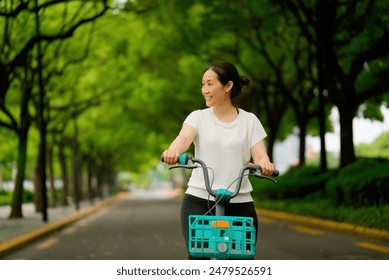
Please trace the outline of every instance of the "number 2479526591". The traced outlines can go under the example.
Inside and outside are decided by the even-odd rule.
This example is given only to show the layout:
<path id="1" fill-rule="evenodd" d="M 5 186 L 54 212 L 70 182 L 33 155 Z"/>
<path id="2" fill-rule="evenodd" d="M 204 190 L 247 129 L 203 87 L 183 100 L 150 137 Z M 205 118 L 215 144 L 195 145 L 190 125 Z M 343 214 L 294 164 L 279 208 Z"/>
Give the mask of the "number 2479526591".
<path id="1" fill-rule="evenodd" d="M 209 275 L 249 275 L 247 276 L 256 275 L 272 275 L 271 268 L 272 267 L 235 267 L 232 266 L 228 267 L 209 267 L 209 272 L 208 270 Z"/>

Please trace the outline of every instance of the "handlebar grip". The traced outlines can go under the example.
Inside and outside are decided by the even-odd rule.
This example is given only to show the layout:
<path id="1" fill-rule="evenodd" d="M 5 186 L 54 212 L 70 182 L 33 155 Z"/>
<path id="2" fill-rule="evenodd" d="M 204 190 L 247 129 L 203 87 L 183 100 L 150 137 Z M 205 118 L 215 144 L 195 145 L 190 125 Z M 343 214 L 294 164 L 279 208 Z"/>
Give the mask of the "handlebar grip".
<path id="1" fill-rule="evenodd" d="M 184 153 L 180 155 L 177 162 L 178 163 L 182 165 L 186 165 L 187 164 L 189 159 L 187 155 L 187 154 Z M 164 157 L 165 156 L 161 155 L 161 162 L 164 162 Z"/>
<path id="2" fill-rule="evenodd" d="M 275 177 L 279 176 L 280 172 L 278 171 L 280 170 L 274 169 L 272 174 L 271 177 Z M 261 166 L 257 165 L 257 169 L 258 167 L 261 172 L 262 172 L 262 170 Z"/>

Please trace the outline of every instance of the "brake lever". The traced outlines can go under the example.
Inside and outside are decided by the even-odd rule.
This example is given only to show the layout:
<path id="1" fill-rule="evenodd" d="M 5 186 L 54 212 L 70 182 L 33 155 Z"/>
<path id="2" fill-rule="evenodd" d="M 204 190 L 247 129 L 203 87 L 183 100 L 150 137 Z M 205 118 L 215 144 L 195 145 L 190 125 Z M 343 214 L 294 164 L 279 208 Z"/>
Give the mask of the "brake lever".
<path id="1" fill-rule="evenodd" d="M 170 166 L 169 169 L 170 170 L 178 168 L 191 169 L 195 169 L 199 167 L 196 165 L 172 165 L 174 166 Z"/>
<path id="2" fill-rule="evenodd" d="M 273 182 L 273 183 L 277 183 L 277 180 L 273 179 L 274 178 L 269 177 L 257 172 L 250 174 L 258 178 L 262 179 L 266 179 Z"/>

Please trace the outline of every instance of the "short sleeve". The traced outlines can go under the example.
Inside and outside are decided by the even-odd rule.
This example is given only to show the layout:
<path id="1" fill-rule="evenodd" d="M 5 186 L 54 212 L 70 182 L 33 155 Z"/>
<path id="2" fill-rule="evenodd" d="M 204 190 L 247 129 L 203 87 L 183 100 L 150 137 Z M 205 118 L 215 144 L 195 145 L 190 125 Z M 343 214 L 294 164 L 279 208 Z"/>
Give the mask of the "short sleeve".
<path id="1" fill-rule="evenodd" d="M 199 130 L 200 120 L 199 116 L 200 110 L 196 110 L 189 114 L 185 120 L 184 123 L 188 124 L 194 128 L 197 134 Z"/>
<path id="2" fill-rule="evenodd" d="M 251 137 L 249 137 L 250 141 L 250 148 L 252 147 L 264 139 L 267 135 L 267 134 L 265 131 L 263 126 L 259 120 L 254 114 L 250 113 L 250 121 L 251 125 L 250 134 Z"/>

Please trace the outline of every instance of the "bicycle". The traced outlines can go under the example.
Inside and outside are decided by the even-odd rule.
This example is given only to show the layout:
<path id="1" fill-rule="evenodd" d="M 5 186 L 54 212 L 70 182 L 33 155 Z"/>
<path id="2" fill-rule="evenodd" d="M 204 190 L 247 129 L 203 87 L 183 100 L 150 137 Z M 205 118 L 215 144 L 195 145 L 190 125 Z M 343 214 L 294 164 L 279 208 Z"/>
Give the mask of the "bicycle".
<path id="1" fill-rule="evenodd" d="M 244 176 L 254 176 L 261 179 L 266 179 L 276 183 L 276 180 L 261 173 L 261 167 L 257 165 L 246 166 L 241 169 L 238 177 L 225 189 L 212 190 L 212 185 L 209 178 L 208 169 L 210 169 L 202 160 L 189 156 L 186 153 L 179 156 L 178 164 L 169 167 L 169 170 L 177 168 L 193 169 L 201 167 L 203 170 L 204 179 L 206 188 L 209 194 L 215 198 L 215 216 L 208 215 L 213 209 L 212 207 L 205 215 L 189 215 L 189 231 L 188 246 L 190 255 L 194 257 L 208 257 L 212 259 L 249 259 L 253 258 L 255 254 L 256 232 L 253 222 L 253 218 L 249 217 L 233 216 L 225 216 L 225 206 L 229 203 L 231 199 L 238 195 L 241 185 Z M 229 189 L 236 180 L 236 188 L 232 193 Z M 273 175 L 274 177 L 279 175 L 279 170 L 274 170 Z M 250 171 L 248 175 L 244 173 Z"/>

